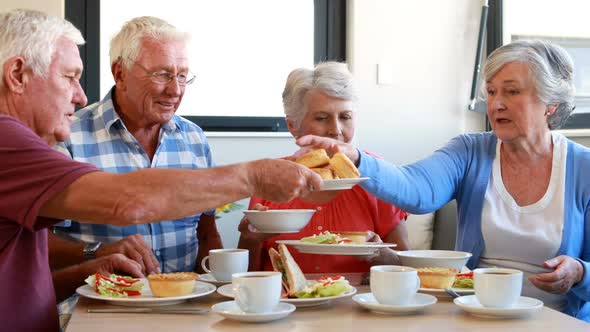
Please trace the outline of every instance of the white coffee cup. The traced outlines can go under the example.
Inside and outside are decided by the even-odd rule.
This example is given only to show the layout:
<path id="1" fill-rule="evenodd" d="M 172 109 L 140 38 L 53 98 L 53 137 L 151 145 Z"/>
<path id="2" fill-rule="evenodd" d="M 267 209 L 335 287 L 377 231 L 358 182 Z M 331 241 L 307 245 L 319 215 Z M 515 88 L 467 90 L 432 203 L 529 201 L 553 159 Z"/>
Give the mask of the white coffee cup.
<path id="1" fill-rule="evenodd" d="M 232 277 L 232 287 L 234 294 L 234 300 L 243 311 L 249 313 L 263 313 L 272 311 L 279 303 L 282 289 L 282 274 L 279 272 L 246 272 L 242 273 L 235 273 Z"/>
<path id="2" fill-rule="evenodd" d="M 390 265 L 371 266 L 370 275 L 370 286 L 372 294 L 380 304 L 391 305 L 403 305 L 409 303 L 416 293 L 420 286 L 420 280 L 417 274 L 417 270 L 411 267 Z"/>
<path id="3" fill-rule="evenodd" d="M 224 281 L 228 282 L 232 280 L 232 274 L 241 272 L 245 272 L 248 270 L 249 258 L 249 254 L 247 249 L 215 249 L 209 251 L 209 255 L 204 258 L 201 262 L 201 266 L 206 273 L 211 273 L 217 281 Z M 207 259 L 209 262 L 210 270 L 206 265 Z"/>
<path id="4" fill-rule="evenodd" d="M 504 308 L 509 307 L 515 304 L 521 296 L 523 278 L 523 274 L 520 270 L 500 268 L 480 268 L 474 270 L 474 289 L 476 298 L 483 306 L 493 308 Z"/>

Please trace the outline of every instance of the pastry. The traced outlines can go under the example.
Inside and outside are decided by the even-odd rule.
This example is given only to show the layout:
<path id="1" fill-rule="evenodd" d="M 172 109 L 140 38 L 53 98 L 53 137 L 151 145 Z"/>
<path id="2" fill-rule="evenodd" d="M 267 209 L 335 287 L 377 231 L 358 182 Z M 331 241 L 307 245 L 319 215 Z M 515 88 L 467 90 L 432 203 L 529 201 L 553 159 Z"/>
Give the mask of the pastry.
<path id="1" fill-rule="evenodd" d="M 195 284 L 195 280 L 198 276 L 198 274 L 191 272 L 180 272 L 176 273 L 152 274 L 148 276 L 149 283 L 153 296 L 158 297 L 172 297 L 192 294 Z"/>
<path id="2" fill-rule="evenodd" d="M 360 173 L 356 167 L 352 162 L 345 154 L 341 152 L 336 152 L 332 158 L 329 162 L 332 169 L 336 175 L 340 178 L 360 178 Z"/>
<path id="3" fill-rule="evenodd" d="M 311 170 L 319 174 L 324 180 L 329 179 L 334 179 L 333 170 L 328 167 L 324 168 L 311 168 Z"/>
<path id="4" fill-rule="evenodd" d="M 324 166 L 329 164 L 330 159 L 327 153 L 324 149 L 319 149 L 310 152 L 296 159 L 295 162 L 303 165 L 309 168 L 316 168 Z"/>
<path id="5" fill-rule="evenodd" d="M 448 288 L 452 288 L 457 273 L 456 269 L 440 268 L 417 268 L 419 279 L 420 277 L 421 287 L 423 288 L 444 289 Z"/>

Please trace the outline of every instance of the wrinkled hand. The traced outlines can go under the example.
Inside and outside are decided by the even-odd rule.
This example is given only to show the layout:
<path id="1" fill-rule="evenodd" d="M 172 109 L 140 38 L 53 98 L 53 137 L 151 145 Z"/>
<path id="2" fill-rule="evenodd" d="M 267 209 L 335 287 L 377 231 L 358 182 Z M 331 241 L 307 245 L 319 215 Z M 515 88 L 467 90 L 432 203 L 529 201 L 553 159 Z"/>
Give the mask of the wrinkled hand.
<path id="1" fill-rule="evenodd" d="M 399 265 L 400 262 L 398 257 L 392 249 L 388 248 L 381 248 L 374 253 L 375 254 L 360 256 L 356 256 L 361 260 L 366 262 L 371 265 Z M 383 243 L 383 242 L 379 235 L 372 231 L 368 231 L 367 242 L 378 243 Z"/>
<path id="2" fill-rule="evenodd" d="M 302 148 L 295 152 L 294 155 L 289 158 L 293 160 L 298 157 L 312 150 L 319 149 L 325 149 L 330 156 L 337 152 L 343 152 L 356 166 L 360 158 L 358 150 L 351 144 L 336 140 L 331 138 L 312 135 L 307 135 L 300 137 L 296 140 L 296 144 Z"/>
<path id="3" fill-rule="evenodd" d="M 268 200 L 276 202 L 287 202 L 299 196 L 303 196 L 307 194 L 315 188 L 320 188 L 322 184 L 322 178 L 316 173 L 303 166 L 287 160 L 280 160 L 264 159 L 255 161 L 249 163 L 249 182 L 253 195 Z"/>
<path id="4" fill-rule="evenodd" d="M 563 255 L 548 260 L 543 263 L 544 268 L 553 269 L 553 272 L 534 275 L 528 278 L 534 285 L 540 289 L 550 293 L 561 294 L 567 293 L 574 284 L 580 281 L 583 277 L 584 269 L 580 262 L 568 256 Z"/>
<path id="5" fill-rule="evenodd" d="M 262 233 L 257 230 L 255 226 L 251 225 L 247 217 L 242 218 L 238 227 L 239 232 L 241 233 L 241 237 L 245 240 L 252 242 L 262 242 L 272 237 L 277 236 L 281 234 L 275 233 Z M 268 207 L 264 206 L 261 204 L 257 204 L 251 209 L 255 210 L 264 211 L 268 210 Z"/>
<path id="6" fill-rule="evenodd" d="M 122 254 L 113 254 L 107 256 L 101 257 L 81 263 L 80 266 L 86 276 L 91 275 L 95 273 L 99 273 L 106 276 L 110 275 L 112 273 L 123 275 L 127 275 L 138 278 L 144 277 L 140 264 L 135 261 L 130 259 Z"/>
<path id="7" fill-rule="evenodd" d="M 152 251 L 147 245 L 142 236 L 138 234 L 136 234 L 116 242 L 105 244 L 96 252 L 97 257 L 101 257 L 119 253 L 139 263 L 142 272 L 146 274 L 159 273 L 160 269 L 159 263 Z"/>

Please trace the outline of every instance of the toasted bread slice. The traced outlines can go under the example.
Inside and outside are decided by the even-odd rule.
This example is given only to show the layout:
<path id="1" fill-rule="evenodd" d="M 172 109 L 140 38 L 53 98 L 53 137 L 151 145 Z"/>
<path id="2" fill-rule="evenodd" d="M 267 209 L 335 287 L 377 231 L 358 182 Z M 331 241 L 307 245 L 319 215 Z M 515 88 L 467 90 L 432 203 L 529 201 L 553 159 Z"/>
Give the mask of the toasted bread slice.
<path id="1" fill-rule="evenodd" d="M 352 244 L 365 244 L 368 239 L 369 233 L 368 231 L 361 232 L 359 231 L 331 231 L 332 233 L 336 233 L 340 235 L 341 237 L 346 238 L 350 240 Z"/>
<path id="2" fill-rule="evenodd" d="M 306 279 L 303 273 L 298 265 L 284 244 L 279 244 L 278 248 L 281 259 L 287 278 L 287 283 L 289 287 L 288 296 L 294 296 L 298 292 L 302 290 L 306 287 L 307 283 Z"/>
<path id="3" fill-rule="evenodd" d="M 311 170 L 319 174 L 324 180 L 329 179 L 334 179 L 333 171 L 329 168 L 311 168 Z"/>
<path id="4" fill-rule="evenodd" d="M 356 167 L 352 162 L 345 154 L 341 152 L 336 152 L 332 158 L 329 162 L 330 166 L 334 172 L 338 177 L 342 179 L 349 178 L 360 178 L 360 173 Z"/>
<path id="5" fill-rule="evenodd" d="M 329 156 L 327 154 L 326 150 L 322 149 L 318 149 L 310 152 L 296 159 L 295 163 L 296 162 L 305 166 L 309 168 L 316 168 L 324 166 L 329 164 L 330 160 Z"/>

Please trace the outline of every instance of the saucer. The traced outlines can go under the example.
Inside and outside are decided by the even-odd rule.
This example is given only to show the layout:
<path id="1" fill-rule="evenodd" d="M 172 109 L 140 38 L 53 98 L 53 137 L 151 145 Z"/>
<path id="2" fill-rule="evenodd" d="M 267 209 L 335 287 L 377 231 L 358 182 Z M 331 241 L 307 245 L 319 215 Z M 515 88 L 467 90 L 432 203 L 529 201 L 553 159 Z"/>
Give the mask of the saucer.
<path id="1" fill-rule="evenodd" d="M 197 280 L 209 283 L 217 286 L 224 285 L 232 282 L 230 281 L 232 280 L 226 281 L 218 281 L 212 274 L 208 273 L 206 274 L 200 274 L 198 278 L 197 276 Z"/>
<path id="2" fill-rule="evenodd" d="M 543 306 L 543 302 L 533 298 L 521 296 L 516 303 L 512 307 L 504 308 L 491 308 L 482 306 L 477 299 L 475 295 L 470 295 L 468 296 L 462 296 L 454 299 L 455 304 L 465 311 L 473 315 L 488 318 L 518 318 L 527 316 L 541 310 Z"/>
<path id="3" fill-rule="evenodd" d="M 437 297 L 427 294 L 416 293 L 409 303 L 402 305 L 390 305 L 380 304 L 375 298 L 372 293 L 364 293 L 362 294 L 357 294 L 352 298 L 356 303 L 365 308 L 378 313 L 397 314 L 404 314 L 416 312 L 436 303 L 437 301 Z"/>
<path id="4" fill-rule="evenodd" d="M 211 308 L 212 311 L 228 319 L 230 319 L 245 322 L 257 323 L 268 322 L 280 319 L 285 317 L 297 309 L 294 305 L 287 303 L 280 302 L 271 312 L 263 313 L 248 313 L 241 310 L 235 301 L 227 301 L 215 304 Z"/>

